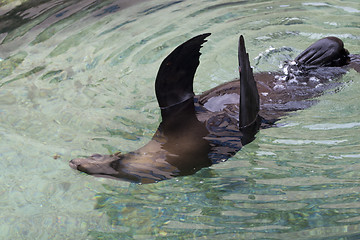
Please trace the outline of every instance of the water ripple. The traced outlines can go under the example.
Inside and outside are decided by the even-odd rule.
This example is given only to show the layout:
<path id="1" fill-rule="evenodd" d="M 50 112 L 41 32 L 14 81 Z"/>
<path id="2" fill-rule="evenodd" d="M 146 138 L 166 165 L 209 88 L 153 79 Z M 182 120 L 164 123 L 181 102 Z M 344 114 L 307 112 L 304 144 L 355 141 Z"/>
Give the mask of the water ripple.
<path id="1" fill-rule="evenodd" d="M 132 151 L 150 140 L 160 121 L 160 114 L 154 93 L 154 81 L 159 64 L 166 55 L 179 44 L 199 33 L 212 32 L 212 36 L 202 49 L 201 63 L 196 74 L 194 89 L 199 92 L 238 77 L 237 58 L 237 39 L 240 33 L 245 36 L 251 61 L 257 71 L 276 71 L 283 60 L 293 58 L 316 39 L 330 35 L 341 37 L 350 52 L 359 53 L 359 41 L 358 0 L 316 2 L 256 0 L 247 1 L 204 0 L 200 1 L 131 0 L 81 1 L 69 0 L 37 1 L 29 0 L 0 5 L 0 166 L 2 170 L 0 192 L 0 239 L 88 239 L 162 238 L 173 239 L 325 239 L 358 239 L 360 226 L 359 195 L 360 179 L 360 142 L 356 131 L 360 127 L 358 94 L 360 90 L 358 73 L 351 71 L 342 79 L 344 86 L 319 98 L 319 104 L 303 111 L 299 111 L 281 121 L 279 127 L 260 131 L 256 140 L 226 162 L 204 169 L 193 175 L 149 185 L 138 185 L 87 176 L 71 170 L 68 166 L 69 159 L 98 152 Z"/>

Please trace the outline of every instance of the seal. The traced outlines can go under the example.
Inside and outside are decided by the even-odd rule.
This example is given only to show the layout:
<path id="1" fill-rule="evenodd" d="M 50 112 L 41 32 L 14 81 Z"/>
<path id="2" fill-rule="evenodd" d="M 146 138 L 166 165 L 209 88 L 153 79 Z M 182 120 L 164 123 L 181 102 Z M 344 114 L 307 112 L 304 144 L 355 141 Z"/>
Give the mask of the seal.
<path id="1" fill-rule="evenodd" d="M 110 155 L 95 154 L 86 158 L 77 158 L 70 161 L 70 167 L 85 173 L 100 177 L 107 177 L 141 183 L 151 183 L 180 176 L 192 174 L 205 167 L 224 161 L 233 156 L 245 145 L 253 141 L 257 132 L 262 128 L 272 127 L 279 118 L 289 112 L 310 107 L 314 102 L 313 98 L 321 94 L 326 90 L 341 83 L 332 80 L 346 73 L 349 67 L 358 68 L 360 56 L 356 55 L 350 55 L 339 38 L 329 37 L 319 40 L 304 51 L 291 62 L 285 64 L 284 72 L 262 73 L 253 74 L 243 36 L 239 37 L 238 54 L 239 70 L 240 78 L 220 85 L 199 95 L 195 95 L 193 91 L 193 82 L 195 73 L 199 63 L 200 49 L 210 33 L 206 33 L 195 37 L 180 45 L 165 58 L 160 66 L 156 79 L 155 86 L 156 97 L 161 111 L 162 121 L 150 142 L 136 150 L 125 154 L 117 153 Z"/>

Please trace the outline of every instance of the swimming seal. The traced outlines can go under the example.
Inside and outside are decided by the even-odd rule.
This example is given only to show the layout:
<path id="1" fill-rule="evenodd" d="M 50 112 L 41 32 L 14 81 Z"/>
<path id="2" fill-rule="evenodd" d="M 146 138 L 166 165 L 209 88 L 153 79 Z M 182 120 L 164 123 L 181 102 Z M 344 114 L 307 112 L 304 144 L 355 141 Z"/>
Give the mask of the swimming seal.
<path id="1" fill-rule="evenodd" d="M 162 121 L 150 142 L 136 150 L 125 154 L 117 153 L 110 155 L 95 154 L 86 158 L 78 158 L 71 160 L 69 164 L 72 168 L 91 175 L 125 180 L 142 183 L 150 183 L 181 176 L 192 174 L 205 167 L 224 161 L 233 156 L 245 145 L 253 141 L 259 129 L 273 126 L 274 122 L 288 112 L 306 108 L 314 104 L 312 98 L 320 94 L 329 87 L 333 87 L 331 79 L 338 77 L 345 73 L 351 62 L 356 62 L 351 67 L 355 68 L 359 65 L 356 59 L 360 59 L 357 55 L 350 56 L 340 39 L 333 37 L 328 37 L 320 40 L 309 47 L 285 67 L 285 73 L 259 73 L 254 75 L 250 63 L 243 36 L 239 38 L 238 58 L 240 79 L 222 84 L 199 95 L 195 95 L 193 91 L 193 81 L 196 70 L 199 64 L 200 49 L 210 33 L 194 37 L 179 46 L 165 58 L 160 67 L 156 78 L 155 87 L 157 100 L 161 111 Z"/>

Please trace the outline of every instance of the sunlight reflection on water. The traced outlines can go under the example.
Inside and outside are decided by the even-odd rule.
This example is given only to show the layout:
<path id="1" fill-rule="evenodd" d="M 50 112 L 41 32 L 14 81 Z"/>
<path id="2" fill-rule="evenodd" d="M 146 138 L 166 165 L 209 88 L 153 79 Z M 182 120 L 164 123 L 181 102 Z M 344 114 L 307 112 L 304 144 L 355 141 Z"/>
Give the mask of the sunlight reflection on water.
<path id="1" fill-rule="evenodd" d="M 154 93 L 154 81 L 160 61 L 178 44 L 199 33 L 208 32 L 214 33 L 202 49 L 201 61 L 194 85 L 195 92 L 200 92 L 237 77 L 237 36 L 244 33 L 254 71 L 276 71 L 283 60 L 292 58 L 316 39 L 330 35 L 341 37 L 350 52 L 359 53 L 360 32 L 358 19 L 359 7 L 357 0 L 317 2 L 285 1 L 163 1 L 87 1 L 28 1 L 30 5 L 0 5 L 0 155 L 1 179 L 0 194 L 0 239 L 153 239 L 157 238 L 182 239 L 258 239 L 358 238 L 360 223 L 359 196 L 360 144 L 358 133 L 360 124 L 360 106 L 358 100 L 360 85 L 359 73 L 352 71 L 342 79 L 345 84 L 335 91 L 321 97 L 318 105 L 285 118 L 278 127 L 261 131 L 256 140 L 226 162 L 204 169 L 194 175 L 149 185 L 139 185 L 88 176 L 72 170 L 67 164 L 70 159 L 83 155 L 133 150 L 145 144 L 152 137 L 160 120 L 158 107 Z M 267 54 L 266 49 L 279 50 Z"/>

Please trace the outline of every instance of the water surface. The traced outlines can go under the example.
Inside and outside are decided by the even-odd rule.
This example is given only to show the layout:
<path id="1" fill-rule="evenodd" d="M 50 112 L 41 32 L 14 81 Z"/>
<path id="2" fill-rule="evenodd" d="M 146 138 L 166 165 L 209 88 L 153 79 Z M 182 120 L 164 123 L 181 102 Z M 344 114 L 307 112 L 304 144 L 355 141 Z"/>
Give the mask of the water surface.
<path id="1" fill-rule="evenodd" d="M 150 140 L 161 119 L 154 92 L 154 80 L 161 61 L 180 43 L 200 33 L 211 32 L 211 37 L 202 49 L 201 62 L 196 75 L 194 90 L 198 93 L 237 77 L 237 37 L 244 34 L 254 71 L 276 71 L 282 61 L 293 58 L 317 39 L 331 35 L 341 38 L 350 52 L 359 53 L 360 27 L 360 8 L 358 0 L 316 2 L 292 1 L 226 1 L 222 0 L 182 1 L 63 1 L 52 1 L 8 1 L 0 7 L 0 167 L 0 239 L 265 239 L 358 239 L 360 230 L 360 137 L 359 74 L 352 70 L 340 80 L 345 84 L 319 98 L 319 103 L 309 109 L 292 114 L 280 121 L 279 127 L 261 131 L 255 140 L 226 162 L 203 169 L 194 175 L 147 185 L 140 185 L 89 176 L 70 169 L 67 162 L 75 157 L 97 153 L 127 152 L 139 148 Z"/>

